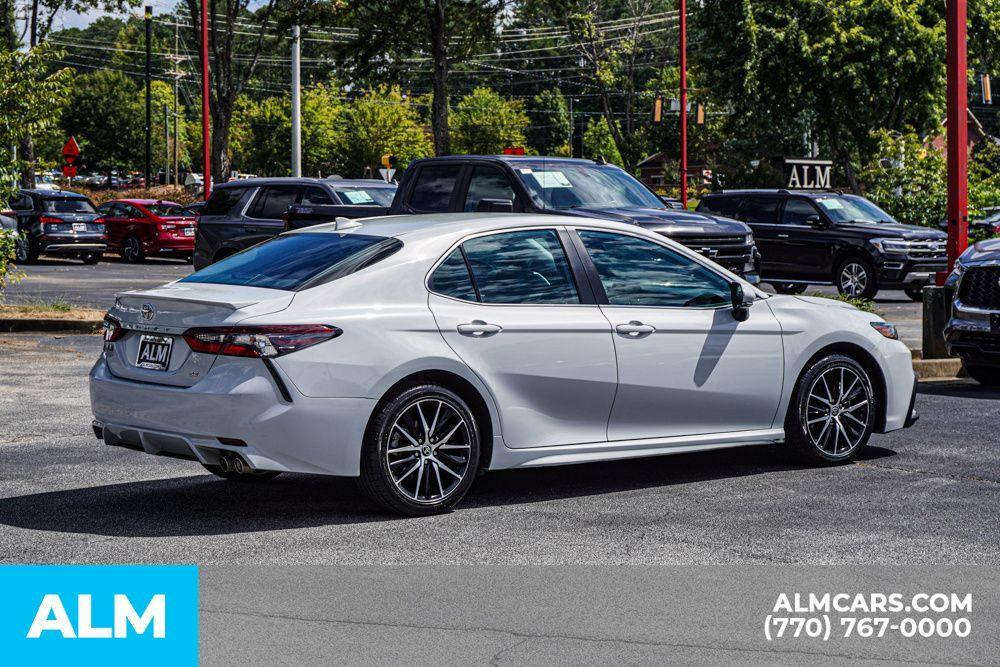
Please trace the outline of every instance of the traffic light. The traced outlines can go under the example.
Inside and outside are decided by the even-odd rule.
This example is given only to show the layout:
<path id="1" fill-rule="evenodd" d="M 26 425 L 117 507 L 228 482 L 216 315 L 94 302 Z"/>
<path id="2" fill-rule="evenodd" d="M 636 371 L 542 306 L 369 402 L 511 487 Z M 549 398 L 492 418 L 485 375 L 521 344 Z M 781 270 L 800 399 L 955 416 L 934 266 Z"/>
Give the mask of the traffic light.
<path id="1" fill-rule="evenodd" d="M 990 77 L 988 73 L 984 73 L 981 75 L 982 93 L 982 98 L 983 104 L 990 105 L 992 104 L 991 85 Z"/>
<path id="2" fill-rule="evenodd" d="M 652 124 L 659 124 L 662 122 L 663 102 L 663 97 L 658 93 L 655 98 L 652 113 Z"/>
<path id="3" fill-rule="evenodd" d="M 696 106 L 696 125 L 704 125 L 705 121 L 705 109 L 702 104 L 698 103 Z"/>
<path id="4" fill-rule="evenodd" d="M 382 154 L 381 161 L 382 167 L 387 169 L 391 167 L 391 161 L 393 156 L 389 154 Z"/>

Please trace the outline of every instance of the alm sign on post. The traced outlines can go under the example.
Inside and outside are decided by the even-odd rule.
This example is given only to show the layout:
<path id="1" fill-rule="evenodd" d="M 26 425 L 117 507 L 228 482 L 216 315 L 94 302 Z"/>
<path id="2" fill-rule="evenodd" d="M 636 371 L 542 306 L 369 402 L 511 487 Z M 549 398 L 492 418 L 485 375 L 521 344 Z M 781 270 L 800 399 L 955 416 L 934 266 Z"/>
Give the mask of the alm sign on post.
<path id="1" fill-rule="evenodd" d="M 832 161 L 812 158 L 784 158 L 784 166 L 785 184 L 788 189 L 805 190 L 823 190 L 832 188 Z"/>

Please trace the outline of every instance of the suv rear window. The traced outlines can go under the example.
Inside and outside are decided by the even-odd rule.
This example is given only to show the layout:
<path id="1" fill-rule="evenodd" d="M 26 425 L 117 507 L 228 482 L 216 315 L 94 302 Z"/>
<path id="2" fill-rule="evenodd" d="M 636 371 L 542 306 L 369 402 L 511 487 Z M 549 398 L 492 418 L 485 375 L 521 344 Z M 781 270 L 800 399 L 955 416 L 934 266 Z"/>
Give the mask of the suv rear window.
<path id="1" fill-rule="evenodd" d="M 181 282 L 238 285 L 294 291 L 318 285 L 355 272 L 387 257 L 400 249 L 403 245 L 398 239 L 358 234 L 316 233 L 301 233 L 281 236 L 231 256 L 182 279 Z"/>
<path id="2" fill-rule="evenodd" d="M 740 203 L 740 199 L 736 197 L 718 196 L 707 196 L 702 199 L 698 208 L 699 211 L 705 211 L 720 216 L 734 218 Z"/>
<path id="3" fill-rule="evenodd" d="M 451 165 L 428 165 L 422 167 L 416 177 L 416 181 L 413 187 L 410 204 L 413 209 L 420 212 L 445 212 L 449 210 L 451 198 L 461 169 L 460 165 L 455 164 Z"/>
<path id="4" fill-rule="evenodd" d="M 230 187 L 228 188 L 217 188 L 212 192 L 208 201 L 202 210 L 202 215 L 210 216 L 217 215 L 228 215 L 240 200 L 246 188 Z"/>
<path id="5" fill-rule="evenodd" d="M 96 213 L 95 209 L 88 199 L 64 198 L 48 199 L 42 201 L 44 211 L 56 213 Z"/>

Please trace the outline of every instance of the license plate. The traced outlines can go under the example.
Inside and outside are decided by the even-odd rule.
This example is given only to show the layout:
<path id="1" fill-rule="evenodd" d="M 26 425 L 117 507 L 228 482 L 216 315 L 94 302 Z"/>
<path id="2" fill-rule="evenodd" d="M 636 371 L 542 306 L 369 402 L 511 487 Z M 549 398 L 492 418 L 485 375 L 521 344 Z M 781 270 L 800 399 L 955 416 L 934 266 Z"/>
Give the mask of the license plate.
<path id="1" fill-rule="evenodd" d="M 75 232 L 79 232 L 86 231 L 87 227 L 86 223 L 72 223 L 72 230 Z"/>
<path id="2" fill-rule="evenodd" d="M 173 339 L 168 337 L 149 335 L 142 335 L 140 338 L 136 362 L 137 367 L 154 370 L 167 370 L 172 349 Z"/>
<path id="3" fill-rule="evenodd" d="M 196 231 L 194 227 L 190 227 L 188 228 L 184 228 L 183 233 L 184 236 L 189 237 L 195 236 Z"/>
<path id="4" fill-rule="evenodd" d="M 996 313 L 990 313 L 990 325 L 992 333 L 1000 333 L 1000 314 Z"/>

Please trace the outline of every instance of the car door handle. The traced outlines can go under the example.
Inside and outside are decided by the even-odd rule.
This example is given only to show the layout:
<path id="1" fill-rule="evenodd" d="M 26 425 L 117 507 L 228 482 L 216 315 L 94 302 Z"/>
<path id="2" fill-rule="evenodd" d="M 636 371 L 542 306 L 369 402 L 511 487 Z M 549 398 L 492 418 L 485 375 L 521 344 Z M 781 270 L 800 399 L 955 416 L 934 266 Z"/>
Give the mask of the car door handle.
<path id="1" fill-rule="evenodd" d="M 787 234 L 778 234 L 777 237 L 780 238 L 789 238 L 789 235 Z"/>
<path id="2" fill-rule="evenodd" d="M 498 333 L 502 330 L 501 326 L 487 323 L 481 320 L 473 320 L 471 323 L 459 324 L 456 330 L 461 334 L 467 336 L 480 338 L 494 335 Z"/>
<path id="3" fill-rule="evenodd" d="M 638 321 L 631 321 L 627 324 L 618 324 L 615 329 L 617 333 L 626 337 L 637 338 L 645 336 L 655 332 L 655 327 L 650 325 L 646 325 Z"/>

